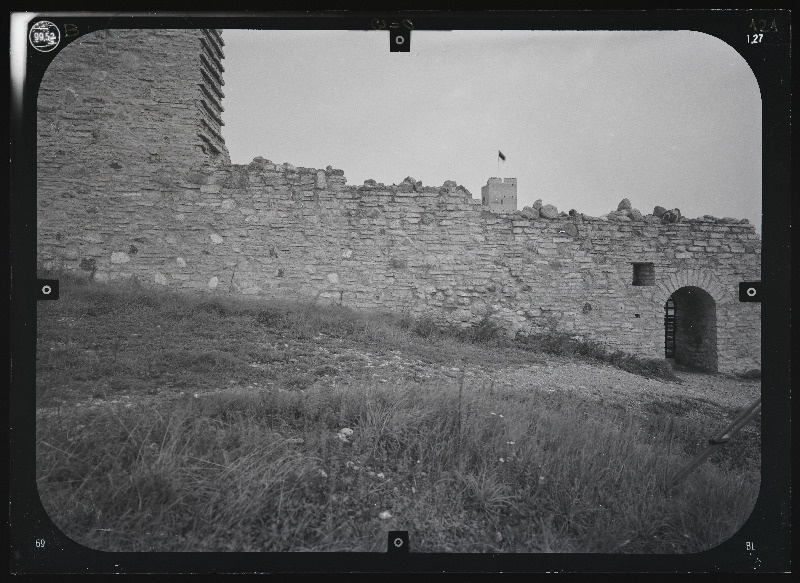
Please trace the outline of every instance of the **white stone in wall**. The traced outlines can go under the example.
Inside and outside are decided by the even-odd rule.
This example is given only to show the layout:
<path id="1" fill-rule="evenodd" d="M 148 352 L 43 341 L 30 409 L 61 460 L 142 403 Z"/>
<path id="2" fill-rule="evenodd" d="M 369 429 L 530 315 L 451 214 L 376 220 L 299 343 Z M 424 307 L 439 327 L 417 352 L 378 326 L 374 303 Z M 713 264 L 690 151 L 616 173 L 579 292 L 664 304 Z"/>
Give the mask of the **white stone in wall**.
<path id="1" fill-rule="evenodd" d="M 219 281 L 218 277 L 214 276 L 208 281 L 208 286 L 210 289 L 214 289 L 218 286 L 219 282 Z"/>
<path id="2" fill-rule="evenodd" d="M 347 259 L 351 258 L 353 253 L 351 249 L 345 249 L 343 252 L 342 257 L 346 259 Z"/>
<path id="3" fill-rule="evenodd" d="M 115 264 L 121 264 L 129 262 L 130 260 L 129 256 L 123 252 L 112 252 L 111 258 L 111 262 Z"/>
<path id="4" fill-rule="evenodd" d="M 338 274 L 334 273 L 330 273 L 327 277 L 327 281 L 332 284 L 338 284 L 339 282 L 339 278 Z"/>
<path id="5" fill-rule="evenodd" d="M 223 241 L 223 237 L 215 233 L 210 235 L 210 237 L 211 241 L 215 244 L 221 244 Z"/>
<path id="6" fill-rule="evenodd" d="M 167 281 L 166 277 L 162 274 L 160 273 L 156 273 L 155 276 L 155 282 L 160 285 L 167 285 Z"/>
<path id="7" fill-rule="evenodd" d="M 179 257 L 176 260 L 177 265 L 182 268 L 187 266 L 185 265 L 187 265 L 185 260 L 183 258 Z"/>

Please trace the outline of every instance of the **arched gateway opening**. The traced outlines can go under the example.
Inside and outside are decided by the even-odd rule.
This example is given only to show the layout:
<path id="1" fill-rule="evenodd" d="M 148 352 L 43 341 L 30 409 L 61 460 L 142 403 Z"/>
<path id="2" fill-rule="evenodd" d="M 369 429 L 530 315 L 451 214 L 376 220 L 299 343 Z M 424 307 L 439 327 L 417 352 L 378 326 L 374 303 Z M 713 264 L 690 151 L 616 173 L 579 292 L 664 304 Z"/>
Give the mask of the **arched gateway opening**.
<path id="1" fill-rule="evenodd" d="M 676 363 L 711 372 L 717 372 L 718 363 L 717 354 L 716 302 L 709 293 L 698 287 L 688 286 L 679 289 L 672 294 L 665 305 L 665 357 L 674 358 Z"/>

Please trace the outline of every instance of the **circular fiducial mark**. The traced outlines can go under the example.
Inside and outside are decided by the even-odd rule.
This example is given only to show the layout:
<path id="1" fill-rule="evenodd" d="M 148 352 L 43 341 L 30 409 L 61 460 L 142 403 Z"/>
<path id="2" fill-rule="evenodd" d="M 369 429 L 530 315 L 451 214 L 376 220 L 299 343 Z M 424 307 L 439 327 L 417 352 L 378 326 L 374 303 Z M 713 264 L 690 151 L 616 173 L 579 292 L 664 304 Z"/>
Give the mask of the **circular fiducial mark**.
<path id="1" fill-rule="evenodd" d="M 39 21 L 32 26 L 29 33 L 29 42 L 33 48 L 41 52 L 49 52 L 56 48 L 60 41 L 60 31 L 56 25 L 49 21 Z"/>
<path id="2" fill-rule="evenodd" d="M 41 289 L 41 290 L 44 295 L 49 295 L 51 292 L 52 294 L 52 288 L 48 285 L 44 285 Z"/>
<path id="3" fill-rule="evenodd" d="M 394 546 L 398 548 L 402 547 L 403 543 L 403 542 L 402 538 L 398 537 L 396 538 L 395 538 L 393 542 Z"/>
<path id="4" fill-rule="evenodd" d="M 749 297 L 755 297 L 757 292 L 756 288 L 750 287 L 748 289 L 747 287 L 746 293 L 748 296 Z"/>

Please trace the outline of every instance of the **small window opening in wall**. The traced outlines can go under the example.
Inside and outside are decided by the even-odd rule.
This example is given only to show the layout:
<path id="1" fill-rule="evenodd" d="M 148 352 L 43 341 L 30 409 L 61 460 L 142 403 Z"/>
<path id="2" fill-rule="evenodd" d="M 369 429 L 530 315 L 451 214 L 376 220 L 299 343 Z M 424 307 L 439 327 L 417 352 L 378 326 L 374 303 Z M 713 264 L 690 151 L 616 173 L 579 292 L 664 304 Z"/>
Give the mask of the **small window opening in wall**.
<path id="1" fill-rule="evenodd" d="M 655 285 L 654 263 L 633 263 L 633 278 L 632 285 L 637 286 L 650 286 Z"/>

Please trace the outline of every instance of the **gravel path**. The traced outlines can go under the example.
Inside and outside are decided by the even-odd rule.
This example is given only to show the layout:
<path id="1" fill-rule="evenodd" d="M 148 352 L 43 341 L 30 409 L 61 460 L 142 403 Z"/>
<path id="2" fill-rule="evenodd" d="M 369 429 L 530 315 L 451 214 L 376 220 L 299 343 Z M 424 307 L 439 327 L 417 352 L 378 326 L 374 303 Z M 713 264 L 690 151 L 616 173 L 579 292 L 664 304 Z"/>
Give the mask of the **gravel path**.
<path id="1" fill-rule="evenodd" d="M 650 379 L 624 371 L 610 365 L 579 362 L 565 358 L 537 354 L 530 357 L 536 364 L 516 364 L 466 367 L 467 382 L 470 386 L 493 387 L 497 392 L 555 391 L 576 392 L 586 397 L 607 403 L 615 403 L 628 409 L 641 409 L 658 405 L 658 410 L 674 410 L 677 414 L 690 415 L 694 412 L 716 415 L 744 408 L 760 395 L 760 381 L 738 379 L 683 370 L 677 371 L 678 381 Z M 460 369 L 422 360 L 400 350 L 383 353 L 370 352 L 352 344 L 322 342 L 322 336 L 313 339 L 319 342 L 294 342 L 285 344 L 283 348 L 294 354 L 309 352 L 310 362 L 334 362 L 333 375 L 320 377 L 313 386 L 347 385 L 355 380 L 371 379 L 375 382 L 435 381 L 445 386 L 457 386 L 461 373 Z M 44 416 L 72 407 L 89 408 L 111 404 L 121 406 L 154 405 L 165 400 L 198 398 L 213 393 L 244 393 L 277 388 L 270 382 L 245 384 L 231 378 L 228 384 L 211 391 L 181 392 L 166 388 L 151 394 L 114 394 L 109 400 L 88 398 L 70 402 L 64 401 L 57 407 L 38 408 L 38 414 Z M 266 368 L 274 365 L 255 362 L 249 365 L 254 368 Z M 308 367 L 307 361 L 297 363 L 298 367 Z"/>
<path id="2" fill-rule="evenodd" d="M 760 381 L 734 379 L 722 376 L 685 371 L 676 372 L 680 381 L 650 379 L 621 370 L 615 367 L 553 360 L 542 366 L 532 366 L 509 370 L 501 375 L 502 382 L 513 385 L 522 390 L 529 387 L 550 390 L 577 391 L 589 397 L 618 402 L 623 405 L 631 407 L 656 401 L 684 403 L 688 400 L 696 403 L 736 409 L 746 407 L 760 395 Z"/>

